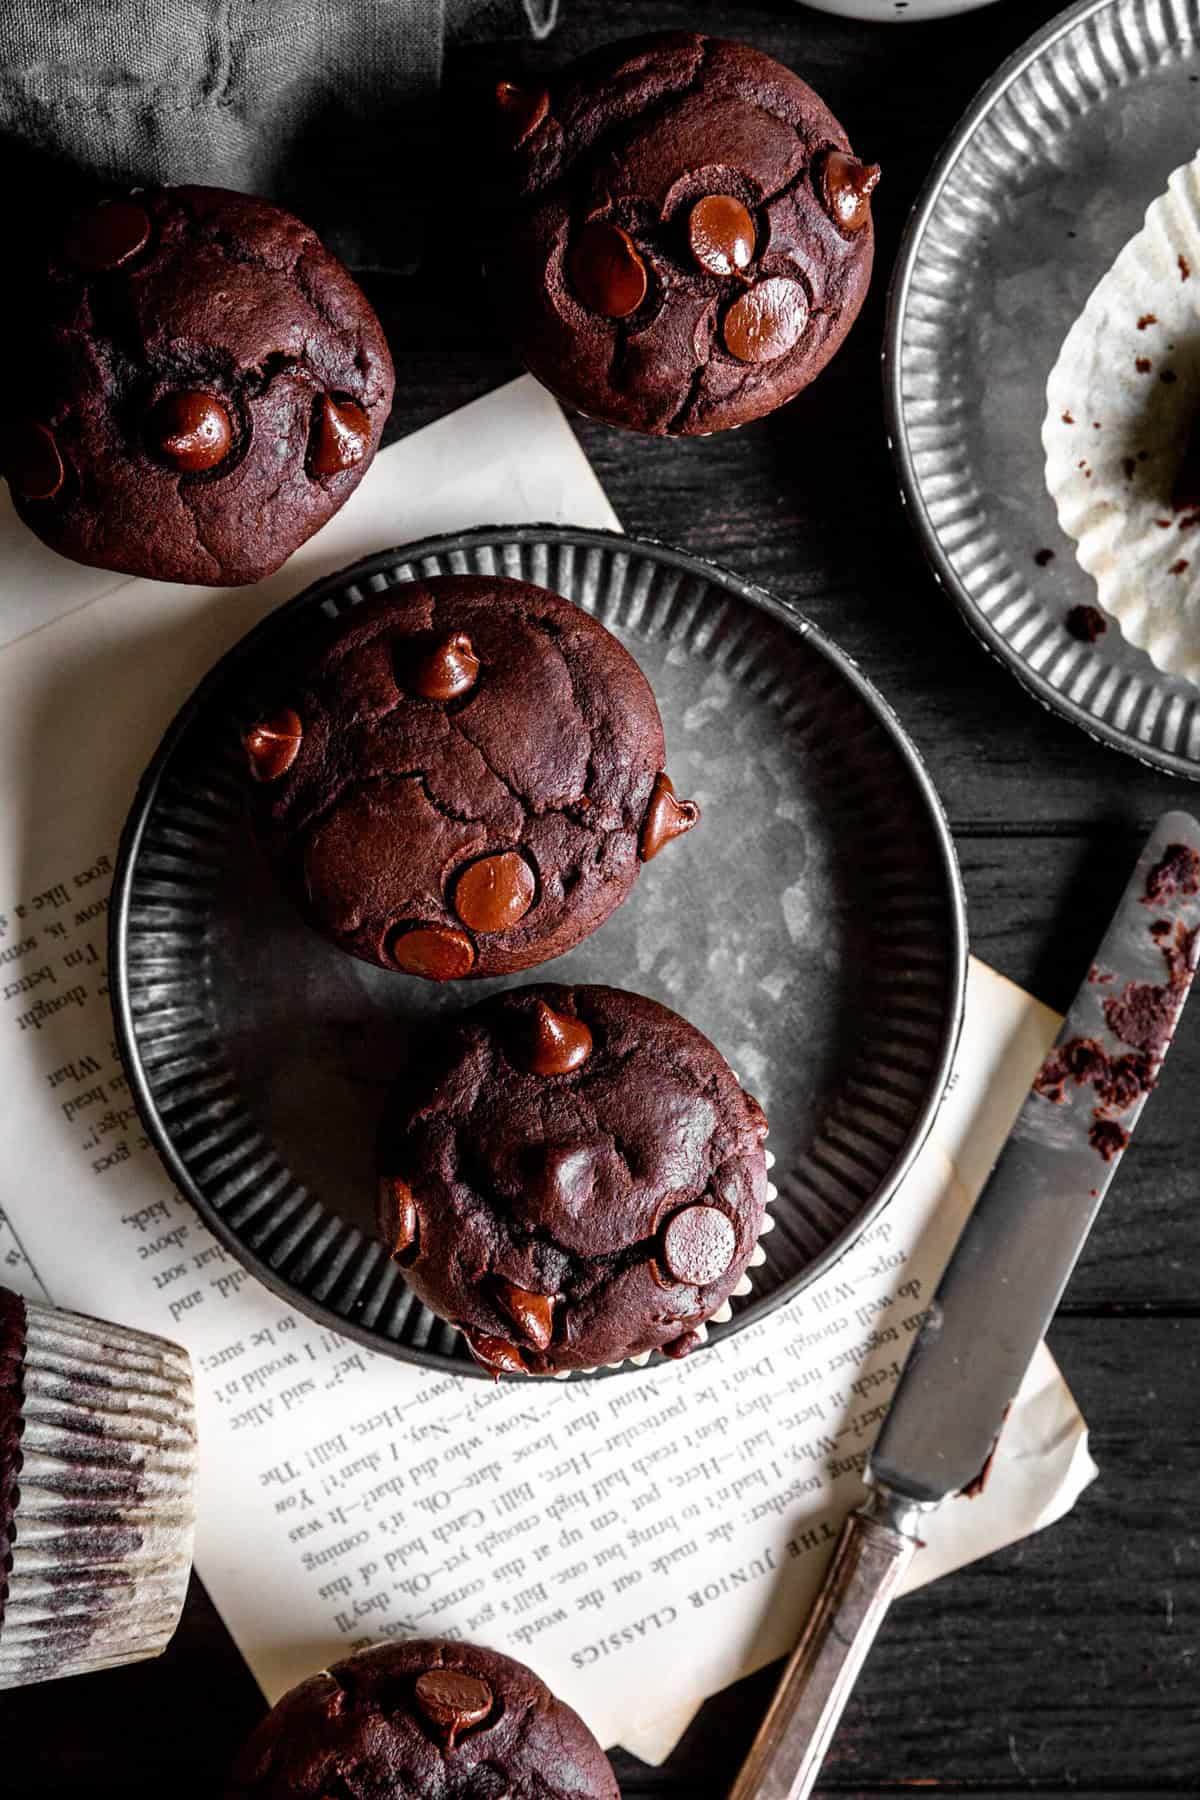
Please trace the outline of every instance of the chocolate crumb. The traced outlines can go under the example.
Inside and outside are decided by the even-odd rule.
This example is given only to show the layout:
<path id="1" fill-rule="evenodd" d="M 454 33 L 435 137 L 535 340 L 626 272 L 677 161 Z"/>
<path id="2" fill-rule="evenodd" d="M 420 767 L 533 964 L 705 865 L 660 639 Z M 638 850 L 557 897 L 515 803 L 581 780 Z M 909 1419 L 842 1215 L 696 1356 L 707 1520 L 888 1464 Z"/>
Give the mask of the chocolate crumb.
<path id="1" fill-rule="evenodd" d="M 1168 846 L 1148 876 L 1142 904 L 1157 906 L 1176 895 L 1193 896 L 1200 892 L 1200 854 L 1189 846 L 1179 842 Z M 1154 934 L 1158 940 L 1168 934 L 1170 929 L 1169 920 L 1155 921 Z"/>
<path id="2" fill-rule="evenodd" d="M 1066 626 L 1069 633 L 1079 641 L 1085 643 L 1093 643 L 1107 630 L 1107 621 L 1099 609 L 1089 604 L 1078 604 L 1067 613 Z"/>
<path id="3" fill-rule="evenodd" d="M 1093 429 L 1100 430 L 1102 426 L 1100 421 L 1093 421 Z"/>
<path id="4" fill-rule="evenodd" d="M 1140 331 L 1145 330 L 1148 326 L 1157 322 L 1157 317 L 1152 313 L 1145 313 L 1137 321 L 1137 327 Z"/>
<path id="5" fill-rule="evenodd" d="M 1063 423 L 1071 425 L 1075 422 L 1072 414 L 1068 411 L 1064 411 L 1061 416 Z"/>
<path id="6" fill-rule="evenodd" d="M 973 1499 L 983 1492 L 989 1478 L 1004 1427 L 1007 1422 L 1013 1404 L 1011 1400 L 1004 1410 L 999 1428 L 983 1464 L 976 1476 L 959 1491 L 959 1497 Z"/>
<path id="7" fill-rule="evenodd" d="M 1089 1142 L 1106 1163 L 1111 1162 L 1128 1146 L 1130 1135 L 1128 1130 L 1115 1121 L 1097 1114 L 1089 1131 Z"/>
<path id="8" fill-rule="evenodd" d="M 1136 460 L 1131 456 L 1123 459 L 1122 464 L 1122 469 L 1127 480 L 1132 480 L 1136 470 Z"/>
<path id="9" fill-rule="evenodd" d="M 1149 372 L 1152 366 L 1151 360 L 1146 357 L 1139 357 L 1135 359 L 1135 367 L 1139 373 L 1144 373 Z"/>
<path id="10" fill-rule="evenodd" d="M 1200 512 L 1194 512 L 1187 515 L 1178 522 L 1180 531 L 1190 530 L 1200 523 Z"/>
<path id="11" fill-rule="evenodd" d="M 1156 519 L 1155 524 L 1162 529 L 1169 529 L 1174 521 L 1170 519 Z"/>
<path id="12" fill-rule="evenodd" d="M 1177 379 L 1176 373 L 1170 369 L 1166 369 L 1160 372 L 1159 378 L 1162 383 L 1173 384 Z"/>
<path id="13" fill-rule="evenodd" d="M 1167 965 L 1167 981 L 1161 985 L 1128 981 L 1122 995 L 1110 997 L 1104 1004 L 1105 1021 L 1113 1035 L 1134 1049 L 1142 1051 L 1157 1064 L 1165 1054 L 1171 1040 L 1177 1016 L 1195 969 L 1200 928 L 1190 931 L 1180 921 L 1173 933 L 1169 921 L 1159 920 L 1150 927 L 1150 934 L 1159 945 Z"/>
<path id="14" fill-rule="evenodd" d="M 1097 965 L 1093 965 L 1089 971 L 1088 980 L 1090 984 L 1109 984 L 1115 979 L 1114 972 L 1103 970 Z"/>
<path id="15" fill-rule="evenodd" d="M 1177 576 L 1186 571 L 1189 566 L 1189 559 L 1179 558 L 1170 567 L 1170 573 Z"/>
<path id="16" fill-rule="evenodd" d="M 1183 253 L 1179 253 L 1177 260 L 1181 280 L 1185 281 L 1189 279 L 1191 274 L 1191 268 L 1187 258 Z"/>
<path id="17" fill-rule="evenodd" d="M 1041 548 L 1035 553 L 1034 558 L 1035 563 L 1040 567 L 1046 567 L 1055 557 L 1055 551 L 1050 548 Z"/>

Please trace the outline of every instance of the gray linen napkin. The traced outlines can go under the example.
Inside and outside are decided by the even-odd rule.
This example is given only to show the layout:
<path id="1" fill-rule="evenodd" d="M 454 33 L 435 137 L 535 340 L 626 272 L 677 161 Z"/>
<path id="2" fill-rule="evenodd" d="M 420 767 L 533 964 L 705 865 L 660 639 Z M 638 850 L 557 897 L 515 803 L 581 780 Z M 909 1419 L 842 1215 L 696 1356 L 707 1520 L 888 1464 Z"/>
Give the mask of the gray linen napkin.
<path id="1" fill-rule="evenodd" d="M 520 30 L 544 37 L 553 26 L 558 0 L 4 0 L 0 8 L 0 141 L 35 182 L 39 158 L 106 184 L 194 181 L 264 193 L 296 211 L 352 266 L 407 270 L 418 260 L 423 217 L 436 181 L 436 108 L 446 38 L 501 36 Z"/>

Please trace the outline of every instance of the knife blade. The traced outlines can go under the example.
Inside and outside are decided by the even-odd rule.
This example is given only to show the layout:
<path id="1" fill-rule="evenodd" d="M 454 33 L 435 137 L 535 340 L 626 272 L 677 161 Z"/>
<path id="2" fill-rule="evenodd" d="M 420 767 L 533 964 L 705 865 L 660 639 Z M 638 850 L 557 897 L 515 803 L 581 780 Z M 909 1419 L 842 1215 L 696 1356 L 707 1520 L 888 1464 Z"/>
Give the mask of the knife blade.
<path id="1" fill-rule="evenodd" d="M 1200 948 L 1200 824 L 1187 813 L 1164 814 L 1148 839 L 1098 951 L 960 1236 L 911 1349 L 867 1465 L 868 1500 L 847 1521 L 813 1611 L 729 1800 L 802 1800 L 810 1793 L 850 1691 L 920 1540 L 921 1519 L 954 1493 L 978 1491 L 1028 1363 L 1049 1324 L 1161 1068 L 1193 980 Z"/>

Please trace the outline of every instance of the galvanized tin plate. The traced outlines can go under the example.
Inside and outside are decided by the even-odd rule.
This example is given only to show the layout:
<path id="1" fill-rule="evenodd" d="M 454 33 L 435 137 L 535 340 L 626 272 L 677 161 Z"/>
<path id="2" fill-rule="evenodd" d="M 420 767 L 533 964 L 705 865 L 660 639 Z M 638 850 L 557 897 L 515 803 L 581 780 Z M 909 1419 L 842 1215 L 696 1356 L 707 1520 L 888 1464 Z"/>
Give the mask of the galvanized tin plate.
<path id="1" fill-rule="evenodd" d="M 506 982 L 430 986 L 360 964 L 311 933 L 276 890 L 249 837 L 235 718 L 239 698 L 301 629 L 419 575 L 466 572 L 509 574 L 555 590 L 603 620 L 638 658 L 660 701 L 674 781 L 703 805 L 702 825 L 645 870 L 628 902 L 582 946 L 526 978 L 602 982 L 641 990 L 680 1011 L 715 1041 L 770 1113 L 779 1197 L 756 1287 L 714 1339 L 761 1316 L 831 1264 L 885 1203 L 922 1143 L 943 1091 L 961 1018 L 965 965 L 963 905 L 952 843 L 929 780 L 891 713 L 847 659 L 802 618 L 748 583 L 676 550 L 611 534 L 538 527 L 486 528 L 377 555 L 314 587 L 274 613 L 218 665 L 174 722 L 142 783 L 124 835 L 113 892 L 110 962 L 117 1028 L 142 1118 L 171 1176 L 221 1240 L 258 1278 L 307 1313 L 389 1355 L 478 1374 L 457 1332 L 418 1304 L 372 1233 L 375 1133 L 389 1080 L 431 1021 L 462 1010 Z"/>
<path id="2" fill-rule="evenodd" d="M 1072 606 L 1095 603 L 1094 583 L 1078 566 L 1045 487 L 1041 434 L 1047 379 L 1065 336 L 1092 289 L 1142 222 L 1146 208 L 1200 141 L 1200 0 L 1086 0 L 1049 24 L 1003 66 L 972 106 L 940 157 L 910 220 L 892 282 L 883 359 L 890 440 L 911 518 L 935 572 L 984 643 L 1041 701 L 1107 743 L 1178 775 L 1200 779 L 1200 687 L 1165 674 L 1123 638 L 1114 620 L 1095 644 L 1080 644 L 1065 627 Z M 1035 558 L 1048 548 L 1056 554 L 1042 567 Z"/>

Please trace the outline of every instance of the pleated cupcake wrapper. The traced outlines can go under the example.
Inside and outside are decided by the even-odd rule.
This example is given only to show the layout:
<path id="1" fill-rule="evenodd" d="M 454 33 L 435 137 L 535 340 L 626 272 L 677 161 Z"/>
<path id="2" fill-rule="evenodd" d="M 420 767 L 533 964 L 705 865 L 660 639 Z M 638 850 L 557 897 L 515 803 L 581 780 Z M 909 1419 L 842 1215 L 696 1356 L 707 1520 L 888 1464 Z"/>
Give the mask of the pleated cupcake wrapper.
<path id="1" fill-rule="evenodd" d="M 141 1660 L 161 1653 L 175 1629 L 184 1601 L 192 1557 L 196 1444 L 192 1379 L 187 1354 L 167 1341 L 29 1302 L 26 1306 L 26 1340 L 13 1558 L 0 1637 L 0 1688 Z"/>
<path id="2" fill-rule="evenodd" d="M 1200 682 L 1200 526 L 1194 514 L 1174 511 L 1171 495 L 1193 421 L 1200 408 L 1200 162 L 1200 157 L 1172 172 L 1166 192 L 1150 204 L 1143 225 L 1097 284 L 1064 342 L 1047 385 L 1047 410 L 1042 429 L 1046 482 L 1063 530 L 1075 542 L 1077 562 L 1095 581 L 1099 604 L 1119 622 L 1123 635 L 1166 672 Z"/>

